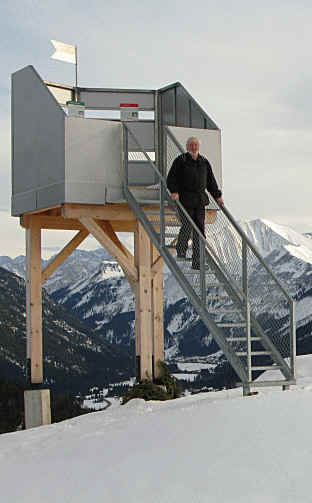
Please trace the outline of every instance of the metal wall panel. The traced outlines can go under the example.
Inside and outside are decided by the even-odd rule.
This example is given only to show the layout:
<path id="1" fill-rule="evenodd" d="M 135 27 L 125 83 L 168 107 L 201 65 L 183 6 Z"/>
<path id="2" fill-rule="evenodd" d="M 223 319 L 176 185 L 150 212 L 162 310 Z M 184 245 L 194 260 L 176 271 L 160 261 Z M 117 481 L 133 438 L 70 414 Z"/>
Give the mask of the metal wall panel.
<path id="1" fill-rule="evenodd" d="M 188 97 L 183 88 L 179 86 L 176 89 L 176 125 L 182 127 L 191 127 L 190 116 L 190 101 Z"/>
<path id="2" fill-rule="evenodd" d="M 151 91 L 127 90 L 99 90 L 83 89 L 79 91 L 79 100 L 85 103 L 86 108 L 101 109 L 107 109 L 111 110 L 113 109 L 120 110 L 120 103 L 127 103 L 138 104 L 140 110 L 154 110 L 155 106 L 155 92 Z"/>
<path id="3" fill-rule="evenodd" d="M 221 130 L 212 130 L 191 128 L 173 127 L 169 127 L 169 129 L 178 141 L 182 148 L 186 150 L 186 141 L 191 136 L 196 136 L 200 141 L 200 153 L 208 159 L 212 167 L 216 179 L 220 188 L 222 188 L 222 164 L 221 141 Z"/>
<path id="4" fill-rule="evenodd" d="M 175 89 L 177 88 L 171 88 L 161 93 L 161 106 L 162 120 L 163 124 L 171 125 L 175 125 L 176 123 L 176 112 L 175 93 Z"/>
<path id="5" fill-rule="evenodd" d="M 128 177 L 129 185 L 141 186 L 152 185 L 156 183 L 156 179 L 155 172 L 148 161 L 132 161 L 128 163 Z"/>
<path id="6" fill-rule="evenodd" d="M 207 127 L 206 124 L 206 120 L 205 118 L 198 107 L 192 101 L 191 104 L 191 127 L 193 128 L 197 128 L 204 129 Z"/>
<path id="7" fill-rule="evenodd" d="M 25 200 L 25 209 L 21 205 L 24 196 L 20 198 L 17 205 L 18 195 L 33 191 L 35 193 L 41 188 L 62 182 L 64 178 L 64 161 L 65 157 L 64 144 L 64 128 L 65 114 L 32 66 L 28 66 L 12 75 L 12 214 L 16 215 L 37 209 L 37 203 L 33 208 L 29 208 L 29 201 L 35 201 L 38 197 L 32 197 L 30 193 Z M 63 197 L 64 192 L 60 186 L 59 199 Z"/>
<path id="8" fill-rule="evenodd" d="M 127 126 L 131 132 L 135 135 L 141 147 L 145 149 L 145 151 L 155 151 L 155 121 L 135 121 L 133 122 L 127 122 Z M 129 135 L 128 143 L 128 147 L 129 151 L 139 151 L 141 150 L 138 146 L 136 142 L 131 138 L 131 135 Z"/>
<path id="9" fill-rule="evenodd" d="M 162 113 L 161 122 L 164 125 L 173 125 L 181 127 L 189 127 L 218 130 L 218 126 L 214 122 L 200 106 L 197 102 L 179 82 L 158 90 L 161 97 L 161 115 Z"/>
<path id="10" fill-rule="evenodd" d="M 73 202 L 91 204 L 105 204 L 107 190 L 115 194 L 119 200 L 122 195 L 122 183 L 123 179 L 122 162 L 122 123 L 101 120 L 73 118 L 66 117 L 65 138 L 66 152 L 65 185 L 66 183 L 65 198 L 66 202 Z"/>

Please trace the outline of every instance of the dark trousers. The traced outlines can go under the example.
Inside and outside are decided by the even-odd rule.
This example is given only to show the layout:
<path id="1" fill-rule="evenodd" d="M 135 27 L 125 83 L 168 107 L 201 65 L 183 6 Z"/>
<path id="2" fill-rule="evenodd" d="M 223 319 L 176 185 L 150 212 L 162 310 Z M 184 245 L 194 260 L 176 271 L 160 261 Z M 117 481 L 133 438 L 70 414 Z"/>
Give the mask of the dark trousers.
<path id="1" fill-rule="evenodd" d="M 178 238 L 176 248 L 178 257 L 185 257 L 188 246 L 188 240 L 190 239 L 192 231 L 192 227 L 190 223 L 182 211 L 179 208 L 179 215 L 181 222 L 181 227 Z M 194 208 L 184 208 L 188 214 L 197 226 L 204 237 L 205 235 L 205 206 Z M 200 262 L 200 258 L 199 237 L 198 232 L 194 230 L 193 233 L 193 247 L 192 262 L 192 266 L 198 267 Z"/>

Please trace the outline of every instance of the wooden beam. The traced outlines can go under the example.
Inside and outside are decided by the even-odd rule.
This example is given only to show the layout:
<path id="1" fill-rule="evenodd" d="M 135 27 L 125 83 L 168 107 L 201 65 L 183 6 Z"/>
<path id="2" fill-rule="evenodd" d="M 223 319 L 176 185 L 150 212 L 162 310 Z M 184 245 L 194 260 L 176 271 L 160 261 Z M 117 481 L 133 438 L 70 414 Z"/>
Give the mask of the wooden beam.
<path id="1" fill-rule="evenodd" d="M 114 221 L 112 220 L 127 221 L 136 221 L 136 217 L 130 207 L 127 203 L 114 203 L 98 205 L 96 204 L 92 205 L 84 204 L 64 203 L 62 207 L 62 216 L 66 218 L 79 219 L 82 217 L 88 217 L 96 219 Z M 160 205 L 155 203 L 142 206 L 143 211 L 150 210 L 159 211 Z M 176 215 L 172 211 L 172 214 L 166 216 L 166 221 L 176 221 Z M 155 219 L 155 215 L 150 217 L 151 219 Z"/>
<path id="2" fill-rule="evenodd" d="M 154 278 L 163 267 L 164 265 L 164 260 L 157 252 L 156 258 L 157 259 L 153 258 L 153 263 L 151 268 L 152 278 Z"/>
<path id="3" fill-rule="evenodd" d="M 27 345 L 27 351 L 28 373 L 30 370 L 30 383 L 39 384 L 43 382 L 42 324 L 42 298 L 41 275 L 41 230 L 36 218 L 32 218 L 29 227 L 26 231 L 26 323 Z"/>
<path id="4" fill-rule="evenodd" d="M 72 219 L 66 219 L 60 216 L 52 216 L 40 215 L 33 217 L 30 215 L 23 215 L 20 219 L 20 225 L 25 228 L 29 228 L 29 223 L 31 218 L 36 218 L 40 224 L 41 229 L 69 230 L 83 230 L 84 228 L 82 224 L 78 220 Z"/>
<path id="5" fill-rule="evenodd" d="M 152 377 L 158 378 L 160 375 L 159 367 L 158 363 L 164 361 L 164 331 L 163 308 L 163 276 L 162 265 L 158 269 L 152 280 L 152 299 L 153 321 L 153 347 L 154 369 L 154 376 Z M 163 263 L 163 259 L 159 255 L 158 251 L 153 245 L 153 262 L 160 263 L 160 258 Z"/>
<path id="6" fill-rule="evenodd" d="M 131 221 L 133 220 L 128 221 L 128 220 L 123 221 L 119 220 L 110 220 L 111 225 L 115 232 L 135 232 L 136 225 L 136 221 L 135 220 Z"/>
<path id="7" fill-rule="evenodd" d="M 120 264 L 122 266 L 123 270 L 127 272 L 127 277 L 129 277 L 132 282 L 136 282 L 138 279 L 138 271 L 134 265 L 128 258 L 125 254 L 112 240 L 106 233 L 99 224 L 99 223 L 92 218 L 87 217 L 83 217 L 79 219 L 84 226 L 97 240 Z"/>
<path id="8" fill-rule="evenodd" d="M 40 220 L 41 229 L 62 230 L 82 230 L 85 228 L 78 219 L 65 218 L 61 216 L 39 215 L 35 217 Z M 117 232 L 134 232 L 136 227 L 136 220 L 114 220 L 110 222 L 114 231 Z M 20 217 L 20 225 L 24 228 L 28 228 L 30 224 L 30 219 L 33 216 L 26 214 Z"/>
<path id="9" fill-rule="evenodd" d="M 53 273 L 71 254 L 86 238 L 89 234 L 88 230 L 84 229 L 79 232 L 56 256 L 46 267 L 42 272 L 42 285 Z"/>
<path id="10" fill-rule="evenodd" d="M 55 205 L 45 208 L 34 210 L 28 213 L 30 215 L 34 215 L 39 214 L 46 213 L 59 208 L 62 206 L 60 205 Z"/>
<path id="11" fill-rule="evenodd" d="M 107 235 L 112 241 L 128 259 L 134 266 L 134 258 L 132 254 L 130 252 L 123 244 L 119 239 L 115 232 L 111 223 L 112 222 L 106 221 L 102 221 L 98 220 L 97 222 Z"/>
<path id="12" fill-rule="evenodd" d="M 153 330 L 152 311 L 151 273 L 152 251 L 152 244 L 142 225 L 138 221 L 138 226 L 135 235 L 135 263 L 139 271 L 139 275 L 136 292 L 135 303 L 136 331 L 137 378 L 138 380 L 149 379 L 153 379 L 153 343 L 152 334 Z"/>
<path id="13" fill-rule="evenodd" d="M 134 221 L 137 219 L 128 204 L 115 204 L 93 205 L 89 205 L 75 204 L 65 203 L 62 209 L 62 213 L 63 217 L 68 218 L 80 219 L 84 217 L 103 220 L 123 220 L 121 221 L 130 220 Z"/>

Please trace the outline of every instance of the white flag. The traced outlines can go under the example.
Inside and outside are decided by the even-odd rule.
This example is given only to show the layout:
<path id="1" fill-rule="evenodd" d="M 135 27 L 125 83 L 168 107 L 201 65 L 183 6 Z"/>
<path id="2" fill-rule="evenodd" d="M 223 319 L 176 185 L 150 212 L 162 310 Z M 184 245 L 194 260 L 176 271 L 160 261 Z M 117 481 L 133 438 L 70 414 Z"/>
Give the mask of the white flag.
<path id="1" fill-rule="evenodd" d="M 76 47 L 73 45 L 66 44 L 58 41 L 52 40 L 51 41 L 54 46 L 56 50 L 52 56 L 51 57 L 51 58 L 71 63 L 76 64 Z"/>

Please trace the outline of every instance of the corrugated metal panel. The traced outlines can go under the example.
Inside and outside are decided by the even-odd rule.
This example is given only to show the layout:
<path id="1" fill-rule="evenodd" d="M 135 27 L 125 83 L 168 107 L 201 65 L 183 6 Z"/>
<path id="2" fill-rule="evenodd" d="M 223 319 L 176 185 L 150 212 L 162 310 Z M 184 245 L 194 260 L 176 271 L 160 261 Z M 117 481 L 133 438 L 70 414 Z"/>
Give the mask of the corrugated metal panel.
<path id="1" fill-rule="evenodd" d="M 190 116 L 190 101 L 188 97 L 183 88 L 179 86 L 176 89 L 176 126 L 183 127 L 191 127 Z"/>
<path id="2" fill-rule="evenodd" d="M 191 127 L 194 128 L 198 128 L 205 129 L 206 127 L 206 120 L 199 108 L 198 109 L 197 105 L 192 102 L 191 105 Z"/>
<path id="3" fill-rule="evenodd" d="M 161 96 L 161 107 L 162 119 L 165 124 L 170 125 L 175 125 L 176 116 L 175 93 L 175 88 L 171 88 L 166 91 L 163 92 Z"/>

